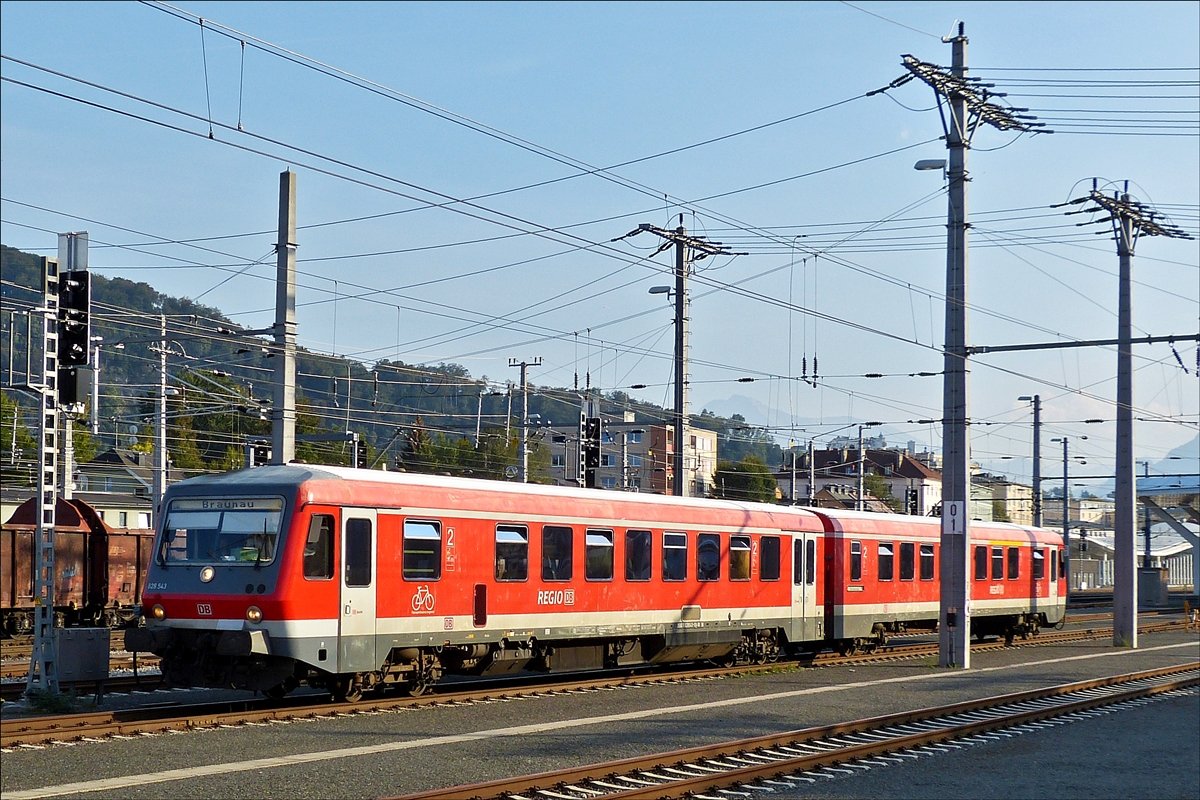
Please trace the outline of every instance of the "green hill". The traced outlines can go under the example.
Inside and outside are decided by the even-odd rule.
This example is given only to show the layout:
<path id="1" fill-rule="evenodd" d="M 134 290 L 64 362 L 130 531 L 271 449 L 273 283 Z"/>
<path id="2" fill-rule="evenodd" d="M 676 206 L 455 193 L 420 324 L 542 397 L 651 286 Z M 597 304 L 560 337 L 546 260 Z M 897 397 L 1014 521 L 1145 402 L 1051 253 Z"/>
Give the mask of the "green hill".
<path id="1" fill-rule="evenodd" d="M 115 446 L 151 449 L 154 402 L 159 376 L 159 315 L 167 316 L 170 386 L 180 391 L 169 398 L 169 446 L 173 465 L 186 470 L 227 469 L 240 466 L 245 438 L 270 436 L 271 364 L 268 339 L 237 334 L 239 327 L 215 308 L 160 293 L 147 283 L 92 274 L 92 335 L 102 337 L 98 442 L 79 438 L 80 449 Z M 411 470 L 441 471 L 499 478 L 516 457 L 515 442 L 503 440 L 509 398 L 486 393 L 490 387 L 457 364 L 422 366 L 384 360 L 371 366 L 349 359 L 315 354 L 301 348 L 297 358 L 298 432 L 357 431 L 367 443 L 368 461 L 387 461 Z M 5 313 L 29 309 L 39 303 L 41 279 L 40 257 L 0 245 L 0 295 Z M 719 432 L 718 446 L 722 461 L 754 455 L 771 465 L 780 463 L 780 449 L 766 432 L 746 425 L 744 421 L 703 414 L 692 418 L 694 425 Z M 578 418 L 579 396 L 566 389 L 537 387 L 528 406 L 544 422 L 569 424 Z M 10 463 L 14 407 L 20 434 L 36 424 L 36 412 L 29 396 L 7 392 L 0 420 L 4 464 Z M 24 322 L 4 326 L 4 384 L 21 383 L 26 342 Z M 668 421 L 669 412 L 614 391 L 601 399 L 604 414 L 634 411 L 638 424 Z M 350 454 L 345 444 L 298 444 L 298 458 L 316 463 L 348 463 Z M 482 390 L 484 447 L 474 449 L 474 432 Z M 532 456 L 535 469 L 550 459 L 542 447 Z M 16 376 L 7 375 L 9 350 L 15 352 Z M 18 451 L 33 447 L 19 434 Z"/>

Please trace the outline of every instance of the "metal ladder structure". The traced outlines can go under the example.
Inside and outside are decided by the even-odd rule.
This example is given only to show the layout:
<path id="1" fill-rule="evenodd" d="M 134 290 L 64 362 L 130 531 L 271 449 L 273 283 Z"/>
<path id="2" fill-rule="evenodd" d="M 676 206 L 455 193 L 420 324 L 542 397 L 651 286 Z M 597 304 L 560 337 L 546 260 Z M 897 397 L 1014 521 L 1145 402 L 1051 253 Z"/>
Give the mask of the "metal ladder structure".
<path id="1" fill-rule="evenodd" d="M 38 515 L 34 543 L 34 641 L 26 687 L 26 691 L 57 693 L 59 689 L 56 639 L 55 634 L 55 519 L 57 496 L 57 435 L 59 418 L 58 351 L 59 261 L 43 257 L 43 304 L 37 311 L 42 314 L 42 356 L 40 381 L 30 382 L 27 388 L 40 397 L 39 438 L 37 480 Z"/>

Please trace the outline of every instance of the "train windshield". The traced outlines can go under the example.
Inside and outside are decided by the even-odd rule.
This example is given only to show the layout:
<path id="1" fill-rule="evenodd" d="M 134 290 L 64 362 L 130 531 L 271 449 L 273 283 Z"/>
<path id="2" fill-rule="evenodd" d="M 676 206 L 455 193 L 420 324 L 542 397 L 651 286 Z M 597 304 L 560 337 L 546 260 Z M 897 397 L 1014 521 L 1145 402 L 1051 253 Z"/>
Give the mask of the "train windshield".
<path id="1" fill-rule="evenodd" d="M 271 563 L 275 559 L 284 505 L 279 498 L 243 498 L 233 499 L 200 499 L 179 499 L 172 501 L 169 507 L 158 553 L 158 562 L 163 565 L 186 564 L 223 564 L 255 567 Z"/>

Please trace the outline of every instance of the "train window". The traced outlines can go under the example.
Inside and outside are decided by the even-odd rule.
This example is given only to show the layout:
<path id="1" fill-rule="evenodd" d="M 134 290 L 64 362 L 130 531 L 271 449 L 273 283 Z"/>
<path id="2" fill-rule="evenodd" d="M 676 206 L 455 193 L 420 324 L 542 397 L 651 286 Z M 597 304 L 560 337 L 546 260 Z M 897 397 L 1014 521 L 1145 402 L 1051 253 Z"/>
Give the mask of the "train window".
<path id="1" fill-rule="evenodd" d="M 625 577 L 627 581 L 647 581 L 651 579 L 652 567 L 652 533 L 647 530 L 627 530 L 625 536 Z"/>
<path id="2" fill-rule="evenodd" d="M 526 526 L 510 525 L 497 525 L 495 547 L 495 580 L 500 581 L 526 581 L 528 577 L 528 530 Z"/>
<path id="3" fill-rule="evenodd" d="M 730 535 L 730 557 L 729 576 L 731 581 L 744 581 L 750 579 L 751 567 L 751 540 L 749 536 L 741 535 Z"/>
<path id="4" fill-rule="evenodd" d="M 1020 549 L 1016 547 L 1010 547 L 1008 550 L 1008 573 L 1007 577 L 1010 581 L 1019 578 Z"/>
<path id="5" fill-rule="evenodd" d="M 1003 569 L 1004 565 L 1003 548 L 999 547 L 991 547 L 991 580 L 1001 580 L 1004 578 Z"/>
<path id="6" fill-rule="evenodd" d="M 1051 582 L 1057 581 L 1057 569 L 1056 571 L 1057 562 L 1056 549 L 1051 549 L 1049 561 L 1050 567 L 1050 578 Z"/>
<path id="7" fill-rule="evenodd" d="M 543 526 L 542 537 L 542 581 L 571 581 L 573 571 L 572 557 L 573 531 L 570 527 L 550 526 Z"/>
<path id="8" fill-rule="evenodd" d="M 682 581 L 687 579 L 687 533 L 664 532 L 663 537 L 663 581 Z"/>
<path id="9" fill-rule="evenodd" d="M 900 580 L 905 581 L 912 581 L 914 578 L 915 564 L 915 544 L 910 542 L 902 542 L 900 545 Z"/>
<path id="10" fill-rule="evenodd" d="M 862 577 L 862 546 L 860 541 L 852 541 L 850 544 L 850 581 L 861 581 Z"/>
<path id="11" fill-rule="evenodd" d="M 613 532 L 609 530 L 588 529 L 585 533 L 585 576 L 586 580 L 605 581 L 611 581 L 613 577 L 614 552 L 613 539 Z"/>
<path id="12" fill-rule="evenodd" d="M 778 581 L 781 573 L 780 542 L 780 537 L 774 536 L 761 536 L 760 541 L 761 554 L 760 581 Z"/>
<path id="13" fill-rule="evenodd" d="M 974 549 L 974 579 L 977 581 L 985 581 L 988 577 L 988 555 L 986 546 L 976 546 Z"/>
<path id="14" fill-rule="evenodd" d="M 440 579 L 442 546 L 440 533 L 441 523 L 436 521 L 414 520 L 404 520 L 402 570 L 404 580 L 415 581 L 428 581 Z"/>
<path id="15" fill-rule="evenodd" d="M 371 585 L 373 569 L 372 556 L 372 523 L 369 519 L 354 518 L 346 520 L 345 539 L 345 586 L 350 587 L 366 587 Z"/>
<path id="16" fill-rule="evenodd" d="M 802 585 L 804 580 L 804 541 L 798 538 L 794 540 L 793 553 L 793 581 L 794 585 Z"/>
<path id="17" fill-rule="evenodd" d="M 158 557 L 160 563 L 230 563 L 260 566 L 273 562 L 284 509 L 283 500 L 271 498 L 246 498 L 230 501 L 203 499 L 178 499 L 171 502 L 163 532 Z"/>
<path id="18" fill-rule="evenodd" d="M 303 555 L 303 574 L 306 579 L 331 579 L 334 574 L 333 547 L 333 533 L 335 526 L 334 518 L 330 515 L 314 514 L 311 518 Z"/>
<path id="19" fill-rule="evenodd" d="M 1059 574 L 1061 579 L 1065 580 L 1068 579 L 1066 565 L 1066 556 L 1065 549 L 1060 549 L 1058 552 L 1058 558 Z"/>
<path id="20" fill-rule="evenodd" d="M 816 543 L 815 539 L 807 539 L 806 544 L 805 571 L 805 584 L 810 585 L 815 585 L 816 559 Z"/>
<path id="21" fill-rule="evenodd" d="M 1033 579 L 1040 580 L 1045 578 L 1045 557 L 1044 550 L 1040 548 L 1033 549 Z"/>
<path id="22" fill-rule="evenodd" d="M 894 570 L 894 543 L 886 542 L 880 542 L 878 546 L 878 563 L 877 568 L 879 581 L 889 581 L 893 580 Z"/>
<path id="23" fill-rule="evenodd" d="M 720 579 L 721 534 L 702 533 L 697 535 L 697 581 L 716 581 Z"/>
<path id="24" fill-rule="evenodd" d="M 921 544 L 919 552 L 920 558 L 920 579 L 923 581 L 933 581 L 935 574 L 935 553 L 933 544 Z"/>

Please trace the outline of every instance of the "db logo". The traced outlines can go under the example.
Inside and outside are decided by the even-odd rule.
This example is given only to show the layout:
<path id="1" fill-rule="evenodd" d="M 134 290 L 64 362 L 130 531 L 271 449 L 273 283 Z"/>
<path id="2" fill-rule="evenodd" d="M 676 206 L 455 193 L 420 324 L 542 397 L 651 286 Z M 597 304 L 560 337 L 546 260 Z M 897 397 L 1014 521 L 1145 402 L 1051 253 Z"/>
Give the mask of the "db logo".
<path id="1" fill-rule="evenodd" d="M 411 606 L 413 613 L 422 613 L 427 614 L 433 612 L 435 607 L 435 600 L 434 596 L 430 591 L 428 585 L 421 585 L 414 594 L 411 601 Z"/>
<path id="2" fill-rule="evenodd" d="M 197 603 L 197 611 L 198 615 L 205 616 L 212 616 L 212 606 L 207 603 Z"/>

